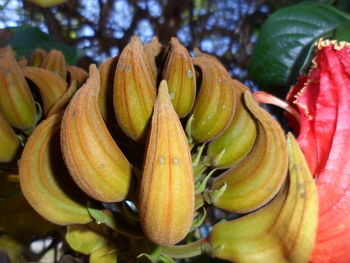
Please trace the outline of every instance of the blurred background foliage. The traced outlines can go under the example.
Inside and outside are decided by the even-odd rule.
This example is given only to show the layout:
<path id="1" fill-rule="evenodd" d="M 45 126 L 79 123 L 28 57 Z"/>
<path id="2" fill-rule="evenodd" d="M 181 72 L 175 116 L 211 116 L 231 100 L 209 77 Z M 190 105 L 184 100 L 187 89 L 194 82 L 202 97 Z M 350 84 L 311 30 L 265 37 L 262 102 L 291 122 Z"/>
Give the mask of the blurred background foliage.
<path id="1" fill-rule="evenodd" d="M 247 65 L 259 29 L 262 23 L 270 13 L 276 9 L 298 1 L 285 0 L 281 1 L 255 0 L 182 0 L 173 1 L 161 0 L 94 0 L 84 1 L 70 0 L 63 4 L 48 8 L 44 8 L 24 0 L 1 0 L 0 28 L 9 28 L 10 31 L 2 32 L 1 38 L 1 44 L 6 43 L 10 38 L 10 44 L 15 45 L 15 49 L 19 55 L 25 56 L 30 54 L 36 44 L 44 49 L 57 48 L 65 52 L 67 59 L 69 63 L 77 63 L 85 68 L 92 62 L 99 63 L 111 56 L 117 56 L 133 35 L 138 35 L 144 43 L 149 42 L 154 35 L 158 36 L 161 43 L 167 44 L 172 36 L 177 36 L 181 42 L 191 51 L 197 46 L 203 51 L 216 55 L 229 70 L 232 76 L 243 81 L 248 85 L 252 86 L 247 73 Z M 68 46 L 76 48 L 69 49 Z"/>
<path id="2" fill-rule="evenodd" d="M 337 11 L 342 10 L 346 12 L 350 11 L 350 2 L 346 0 L 314 0 L 310 1 L 290 0 L 172 0 L 94 0 L 84 1 L 70 0 L 66 1 L 56 0 L 51 1 L 64 3 L 46 9 L 31 2 L 49 3 L 50 1 L 30 0 L 0 0 L 0 45 L 11 44 L 19 56 L 28 56 L 37 46 L 46 50 L 55 48 L 64 52 L 68 63 L 77 64 L 86 69 L 90 63 L 100 63 L 109 57 L 117 56 L 133 35 L 138 35 L 145 44 L 157 35 L 162 44 L 167 44 L 172 36 L 176 36 L 191 52 L 196 46 L 203 51 L 217 56 L 229 71 L 232 77 L 241 81 L 252 89 L 263 88 L 282 97 L 285 96 L 286 91 L 300 73 L 300 69 L 305 63 L 313 41 L 318 38 L 326 35 L 337 27 L 337 37 L 343 40 L 349 31 L 349 19 Z M 271 23 L 264 28 L 260 28 L 270 15 L 283 8 L 288 8 L 277 18 L 291 26 L 285 30 L 285 23 Z M 295 6 L 301 3 L 328 6 L 335 10 L 317 10 L 312 14 L 310 10 L 300 13 L 300 8 Z M 263 45 L 257 45 L 261 50 L 255 53 L 249 66 L 254 46 L 262 29 L 265 39 Z M 310 24 L 296 29 L 295 25 L 306 20 Z M 281 38 L 270 38 L 273 33 L 277 34 Z M 304 36 L 295 36 L 295 29 Z M 274 88 L 285 85 L 284 89 Z M 292 30 L 294 36 L 287 35 Z M 292 14 L 297 15 L 289 21 Z M 275 47 L 281 47 L 276 53 Z M 316 9 L 312 6 L 311 11 Z"/>

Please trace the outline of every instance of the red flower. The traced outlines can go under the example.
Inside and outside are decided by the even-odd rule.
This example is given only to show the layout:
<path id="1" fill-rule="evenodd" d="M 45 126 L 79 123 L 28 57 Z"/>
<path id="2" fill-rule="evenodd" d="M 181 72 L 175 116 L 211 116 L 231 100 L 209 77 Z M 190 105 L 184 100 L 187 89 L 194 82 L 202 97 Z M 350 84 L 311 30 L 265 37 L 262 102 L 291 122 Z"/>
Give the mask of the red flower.
<path id="1" fill-rule="evenodd" d="M 350 112 L 350 43 L 320 40 L 317 45 L 316 57 L 313 62 L 313 66 L 308 74 L 300 77 L 297 84 L 291 89 L 287 97 L 287 104 L 267 93 L 259 91 L 254 94 L 257 101 L 277 105 L 287 110 L 287 115 L 290 124 L 298 136 L 298 141 L 308 162 L 311 171 L 315 178 L 318 190 L 319 200 L 319 219 L 316 240 L 311 262 L 318 263 L 322 262 L 345 263 L 350 263 L 350 160 Z"/>
<path id="2" fill-rule="evenodd" d="M 316 242 L 311 262 L 325 262 L 350 263 L 350 160 L 350 114 L 350 43 L 320 40 L 317 46 L 316 56 L 313 62 L 313 66 L 308 75 L 300 78 L 298 83 L 292 90 L 288 98 L 289 102 L 293 97 L 301 115 L 298 140 L 316 180 L 319 198 L 319 219 Z"/>

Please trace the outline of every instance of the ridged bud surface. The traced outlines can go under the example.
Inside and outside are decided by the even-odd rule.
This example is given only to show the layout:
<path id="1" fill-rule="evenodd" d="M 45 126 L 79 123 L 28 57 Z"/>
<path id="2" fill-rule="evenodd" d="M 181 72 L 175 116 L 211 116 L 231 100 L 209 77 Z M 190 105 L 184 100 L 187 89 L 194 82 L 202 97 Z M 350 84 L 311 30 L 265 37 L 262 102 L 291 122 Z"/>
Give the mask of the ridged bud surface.
<path id="1" fill-rule="evenodd" d="M 141 42 L 137 37 L 133 37 L 129 44 L 125 47 L 120 55 L 115 76 L 113 96 L 115 115 L 119 125 L 124 132 L 131 138 L 137 142 L 146 137 L 146 129 L 152 114 L 154 102 L 156 97 L 156 90 L 155 81 L 152 74 L 152 71 L 144 53 L 144 49 Z"/>
<path id="2" fill-rule="evenodd" d="M 33 82 L 39 91 L 43 103 L 44 113 L 46 116 L 49 111 L 53 105 L 54 105 L 67 89 L 67 82 L 59 76 L 45 69 L 34 67 L 26 67 L 22 69 L 24 76 Z"/>
<path id="3" fill-rule="evenodd" d="M 156 62 L 156 58 L 160 53 L 162 49 L 162 45 L 159 42 L 157 37 L 153 37 L 151 42 L 145 45 L 144 48 L 144 52 L 149 65 L 152 73 L 152 75 L 154 82 L 156 82 L 158 74 L 158 71 Z"/>
<path id="4" fill-rule="evenodd" d="M 67 70 L 69 74 L 70 83 L 75 80 L 77 83 L 78 87 L 82 86 L 85 82 L 88 77 L 88 73 L 83 69 L 79 67 L 75 66 L 67 66 Z"/>
<path id="5" fill-rule="evenodd" d="M 74 180 L 85 193 L 98 200 L 104 202 L 115 202 L 124 200 L 128 193 L 131 179 L 131 166 L 111 136 L 104 122 L 98 106 L 98 97 L 100 86 L 99 72 L 95 65 L 90 65 L 90 76 L 85 85 L 76 92 L 68 106 L 64 114 L 61 127 L 61 141 L 63 156 L 70 173 Z"/>
<path id="6" fill-rule="evenodd" d="M 28 85 L 18 64 L 15 58 L 11 47 L 7 47 L 0 49 L 0 107 L 5 117 L 12 126 L 19 129 L 30 129 L 36 120 L 36 110 L 34 100 Z"/>
<path id="7" fill-rule="evenodd" d="M 191 57 L 186 49 L 176 38 L 172 38 L 170 42 L 170 48 L 166 64 L 163 73 L 163 77 L 168 83 L 170 97 L 175 110 L 180 118 L 185 117 L 189 112 L 193 106 L 196 94 L 196 85 L 195 72 Z"/>
<path id="8" fill-rule="evenodd" d="M 48 70 L 59 76 L 65 80 L 66 80 L 67 74 L 67 70 L 65 58 L 62 52 L 59 51 L 54 49 L 55 50 L 52 50 L 46 55 L 41 64 L 41 68 L 47 69 Z"/>
<path id="9" fill-rule="evenodd" d="M 171 103 L 167 87 L 166 81 L 162 81 L 160 85 L 158 97 L 155 104 L 152 120 L 151 129 L 142 176 L 140 195 L 140 217 L 142 226 L 145 233 L 150 240 L 159 245 L 167 246 L 175 244 L 182 240 L 188 233 L 193 219 L 194 207 L 194 184 L 191 157 L 189 148 L 186 137 L 178 117 Z"/>
<path id="10" fill-rule="evenodd" d="M 247 108 L 244 103 L 244 91 L 250 90 L 239 82 L 234 80 L 232 80 L 237 99 L 237 100 L 234 118 L 229 126 L 223 134 L 209 144 L 207 154 L 210 157 L 212 165 L 219 168 L 228 168 L 235 165 L 245 158 L 248 155 L 255 143 L 257 135 L 257 126 L 254 118 Z M 220 158 L 216 157 L 220 156 Z"/>
<path id="11" fill-rule="evenodd" d="M 56 224 L 63 225 L 78 223 L 86 223 L 92 220 L 85 205 L 88 199 L 73 182 L 63 162 L 60 147 L 60 143 L 59 132 L 62 114 L 57 114 L 43 121 L 40 125 L 36 127 L 26 144 L 21 158 L 19 168 L 20 182 L 23 193 L 28 201 L 39 214 L 51 222 Z"/>
<path id="12" fill-rule="evenodd" d="M 38 49 L 34 50 L 29 61 L 29 66 L 38 67 L 40 67 L 42 62 L 47 54 L 45 50 L 41 49 Z"/>
<path id="13" fill-rule="evenodd" d="M 202 84 L 193 109 L 193 119 L 191 127 L 191 134 L 194 139 L 199 142 L 211 141 L 221 135 L 228 127 L 233 119 L 235 108 L 236 99 L 233 87 L 228 73 L 220 63 L 214 58 L 205 54 L 199 53 L 199 56 L 193 59 L 195 65 L 199 66 L 202 72 Z"/>
<path id="14" fill-rule="evenodd" d="M 288 148 L 290 157 L 289 168 L 290 177 L 288 181 L 274 200 L 261 209 L 253 213 L 232 221 L 222 222 L 215 225 L 212 230 L 209 239 L 212 247 L 217 249 L 212 251 L 214 256 L 234 262 L 269 262 L 273 263 L 290 262 L 309 262 L 315 241 L 318 218 L 318 202 L 316 186 L 304 157 L 298 145 L 293 136 L 288 135 Z"/>
<path id="15" fill-rule="evenodd" d="M 101 84 L 98 101 L 99 103 L 100 110 L 104 120 L 107 120 L 110 114 L 114 114 L 113 101 L 113 91 L 114 75 L 116 67 L 116 59 L 114 58 L 110 58 L 106 60 L 99 66 L 99 68 Z"/>
<path id="16" fill-rule="evenodd" d="M 47 117 L 48 117 L 61 112 L 64 111 L 70 100 L 76 91 L 78 87 L 77 86 L 77 82 L 74 80 L 73 80 L 70 85 L 68 89 L 63 93 L 51 108 L 47 115 Z"/>
<path id="17" fill-rule="evenodd" d="M 283 131 L 277 122 L 272 116 L 258 105 L 254 100 L 250 92 L 245 92 L 244 97 L 245 104 L 251 113 L 257 121 L 258 127 L 258 136 L 254 147 L 248 156 L 239 163 L 216 178 L 215 179 L 212 188 L 217 189 L 226 183 L 227 187 L 224 193 L 213 202 L 215 206 L 230 211 L 240 213 L 244 213 L 252 211 L 262 206 L 272 199 L 277 193 L 285 180 L 288 166 L 288 157 L 285 136 Z"/>
<path id="18" fill-rule="evenodd" d="M 13 161 L 17 154 L 20 147 L 20 144 L 16 134 L 3 115 L 0 110 L 0 149 L 1 147 L 0 154 L 0 163 Z"/>

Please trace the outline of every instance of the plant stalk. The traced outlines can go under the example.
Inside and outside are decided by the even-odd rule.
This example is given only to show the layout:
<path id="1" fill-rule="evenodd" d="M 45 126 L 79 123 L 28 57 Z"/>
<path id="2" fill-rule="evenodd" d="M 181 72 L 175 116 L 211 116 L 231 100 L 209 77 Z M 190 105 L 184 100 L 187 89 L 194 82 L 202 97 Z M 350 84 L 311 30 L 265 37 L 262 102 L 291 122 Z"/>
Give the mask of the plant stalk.
<path id="1" fill-rule="evenodd" d="M 178 258 L 176 259 L 194 257 L 200 255 L 204 252 L 205 252 L 203 248 L 206 243 L 206 238 L 201 239 L 194 242 L 183 245 L 179 245 L 166 247 L 161 247 L 161 253 L 172 258 Z"/>

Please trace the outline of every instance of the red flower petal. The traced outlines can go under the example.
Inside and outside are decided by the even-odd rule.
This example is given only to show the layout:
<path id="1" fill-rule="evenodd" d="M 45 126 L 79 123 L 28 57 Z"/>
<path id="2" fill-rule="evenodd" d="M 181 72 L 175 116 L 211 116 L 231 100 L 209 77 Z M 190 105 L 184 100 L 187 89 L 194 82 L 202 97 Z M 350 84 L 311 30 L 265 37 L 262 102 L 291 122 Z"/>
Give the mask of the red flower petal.
<path id="1" fill-rule="evenodd" d="M 320 41 L 313 67 L 309 74 L 304 86 L 297 96 L 296 102 L 301 113 L 301 128 L 298 140 L 313 173 L 315 174 L 319 197 L 319 220 L 317 238 L 311 262 L 350 262 L 350 164 L 347 160 L 350 156 L 350 98 L 349 94 L 350 84 L 350 51 L 349 44 L 339 43 L 332 41 Z"/>
<path id="2" fill-rule="evenodd" d="M 295 103 L 298 93 L 303 89 L 308 77 L 307 75 L 301 75 L 298 80 L 296 85 L 291 87 L 288 94 L 287 93 L 286 101 L 290 106 L 299 112 L 299 110 L 297 104 Z M 286 112 L 286 116 L 288 120 L 288 124 L 293 128 L 295 134 L 297 135 L 299 134 L 300 126 L 300 119 L 297 121 L 290 113 Z"/>

